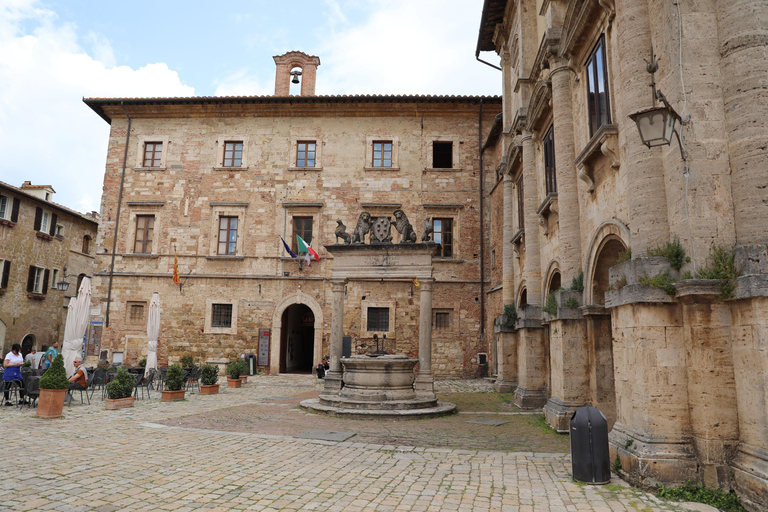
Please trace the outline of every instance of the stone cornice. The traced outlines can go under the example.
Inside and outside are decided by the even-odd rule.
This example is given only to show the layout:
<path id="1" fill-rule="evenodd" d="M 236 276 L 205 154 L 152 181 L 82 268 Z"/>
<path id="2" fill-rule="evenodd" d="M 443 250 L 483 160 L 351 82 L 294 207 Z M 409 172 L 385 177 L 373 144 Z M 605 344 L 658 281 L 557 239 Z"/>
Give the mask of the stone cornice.
<path id="1" fill-rule="evenodd" d="M 551 112 L 551 80 L 538 80 L 533 89 L 531 98 L 528 105 L 528 110 L 525 117 L 526 121 L 526 125 L 525 129 L 534 133 L 542 121 L 545 114 Z"/>
<path id="2" fill-rule="evenodd" d="M 607 15 L 609 21 L 613 19 L 615 13 L 614 0 L 570 0 L 567 6 L 564 20 L 560 46 L 559 51 L 561 56 L 566 56 L 578 54 L 578 47 L 585 38 L 585 33 L 590 25 L 602 25 L 601 18 L 603 14 Z"/>

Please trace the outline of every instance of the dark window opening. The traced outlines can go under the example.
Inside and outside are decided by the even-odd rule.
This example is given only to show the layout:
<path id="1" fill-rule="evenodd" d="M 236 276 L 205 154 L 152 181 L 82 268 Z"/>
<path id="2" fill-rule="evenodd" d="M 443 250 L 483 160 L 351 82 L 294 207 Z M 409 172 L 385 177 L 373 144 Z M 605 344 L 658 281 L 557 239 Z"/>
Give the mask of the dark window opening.
<path id="1" fill-rule="evenodd" d="M 437 330 L 445 330 L 450 329 L 450 312 L 435 312 L 434 321 L 434 328 Z"/>
<path id="2" fill-rule="evenodd" d="M 436 140 L 433 144 L 433 168 L 453 168 L 452 152 L 453 142 L 437 142 Z"/>
<path id="3" fill-rule="evenodd" d="M 518 222 L 518 228 L 523 230 L 524 226 L 524 192 L 523 177 L 522 175 L 518 178 L 516 186 L 517 190 Z"/>
<path id="4" fill-rule="evenodd" d="M 600 127 L 611 123 L 608 83 L 605 49 L 605 41 L 604 36 L 601 36 L 585 64 L 587 83 L 588 105 L 590 136 L 591 138 Z"/>
<path id="5" fill-rule="evenodd" d="M 232 304 L 212 304 L 212 321 L 211 323 L 212 327 L 224 327 L 228 328 L 231 327 L 232 321 Z"/>
<path id="6" fill-rule="evenodd" d="M 367 331 L 388 332 L 389 330 L 389 308 L 380 308 L 370 307 L 367 311 Z"/>
<path id="7" fill-rule="evenodd" d="M 552 128 L 551 126 L 544 138 L 543 144 L 545 164 L 545 172 L 546 194 L 548 195 L 557 192 L 556 169 L 555 157 L 554 134 L 553 126 Z"/>

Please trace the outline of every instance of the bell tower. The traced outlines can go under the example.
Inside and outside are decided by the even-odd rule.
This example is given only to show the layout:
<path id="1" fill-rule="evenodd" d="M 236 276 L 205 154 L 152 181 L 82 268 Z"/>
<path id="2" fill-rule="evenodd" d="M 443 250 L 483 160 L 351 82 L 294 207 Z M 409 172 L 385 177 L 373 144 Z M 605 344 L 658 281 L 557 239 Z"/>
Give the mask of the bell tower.
<path id="1" fill-rule="evenodd" d="M 315 90 L 316 72 L 320 62 L 319 57 L 311 56 L 299 51 L 292 51 L 279 56 L 274 56 L 273 58 L 276 64 L 275 96 L 289 96 L 291 79 L 295 83 L 301 82 L 301 96 L 315 96 Z"/>

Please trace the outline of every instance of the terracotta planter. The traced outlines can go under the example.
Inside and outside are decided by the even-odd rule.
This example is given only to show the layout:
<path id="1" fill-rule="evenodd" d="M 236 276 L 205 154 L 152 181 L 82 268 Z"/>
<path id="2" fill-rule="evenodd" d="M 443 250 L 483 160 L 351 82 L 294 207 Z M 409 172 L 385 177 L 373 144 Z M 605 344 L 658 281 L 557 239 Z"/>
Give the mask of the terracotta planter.
<path id="1" fill-rule="evenodd" d="M 165 402 L 174 401 L 179 401 L 184 400 L 185 395 L 185 391 L 186 390 L 182 389 L 177 391 L 173 391 L 165 390 L 161 391 L 161 401 Z"/>
<path id="2" fill-rule="evenodd" d="M 106 410 L 115 410 L 124 408 L 133 407 L 135 402 L 135 397 L 131 396 L 126 398 L 118 399 L 106 399 L 105 402 L 106 406 Z"/>
<path id="3" fill-rule="evenodd" d="M 203 395 L 209 395 L 218 394 L 219 390 L 219 384 L 207 385 L 201 384 L 200 387 L 200 394 Z"/>
<path id="4" fill-rule="evenodd" d="M 235 379 L 229 378 L 228 376 L 227 381 L 227 383 L 229 388 L 239 388 L 242 386 L 242 382 L 241 378 Z"/>
<path id="5" fill-rule="evenodd" d="M 54 418 L 61 417 L 63 409 L 67 389 L 42 389 L 41 387 L 36 413 L 36 417 L 47 418 Z"/>

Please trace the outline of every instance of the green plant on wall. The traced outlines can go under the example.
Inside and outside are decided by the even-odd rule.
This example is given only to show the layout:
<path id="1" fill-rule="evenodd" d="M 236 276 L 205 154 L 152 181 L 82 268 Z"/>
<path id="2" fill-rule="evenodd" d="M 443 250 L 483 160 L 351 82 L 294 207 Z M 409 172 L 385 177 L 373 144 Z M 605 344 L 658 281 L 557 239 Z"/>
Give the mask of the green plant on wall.
<path id="1" fill-rule="evenodd" d="M 632 249 L 628 248 L 619 253 L 616 262 L 616 264 L 618 264 L 631 260 L 631 250 Z"/>
<path id="2" fill-rule="evenodd" d="M 514 328 L 516 323 L 518 319 L 517 311 L 514 301 L 512 304 L 508 304 L 504 306 L 503 313 L 505 316 L 505 321 L 503 325 L 510 328 Z"/>
<path id="3" fill-rule="evenodd" d="M 667 271 L 653 276 L 648 276 L 645 272 L 638 277 L 639 284 L 643 286 L 648 286 L 658 288 L 663 290 L 668 294 L 673 296 L 678 292 L 674 286 L 675 282 Z"/>
<path id="4" fill-rule="evenodd" d="M 575 291 L 584 292 L 584 273 L 582 270 L 577 276 L 573 277 L 570 288 L 571 291 Z"/>
<path id="5" fill-rule="evenodd" d="M 563 305 L 563 307 L 568 308 L 575 308 L 573 309 L 580 307 L 578 300 L 574 298 L 569 298 Z"/>
<path id="6" fill-rule="evenodd" d="M 669 262 L 671 267 L 679 271 L 685 262 L 690 262 L 690 258 L 686 256 L 686 252 L 679 239 L 675 238 L 672 242 L 666 242 L 663 246 L 658 246 L 647 251 L 648 256 L 665 257 Z"/>
<path id="7" fill-rule="evenodd" d="M 733 297 L 737 278 L 741 275 L 741 271 L 736 267 L 733 253 L 724 247 L 720 246 L 714 246 L 711 251 L 709 257 L 711 264 L 695 274 L 698 279 L 716 279 L 721 281 L 719 285 L 721 294 L 717 296 L 717 300 L 724 300 Z"/>
<path id="8" fill-rule="evenodd" d="M 727 493 L 719 489 L 707 488 L 694 482 L 690 481 L 684 485 L 676 488 L 668 488 L 661 486 L 658 491 L 658 496 L 665 499 L 689 502 L 696 502 L 706 504 L 725 512 L 746 512 L 746 510 L 740 502 L 740 498 L 733 492 Z"/>
<path id="9" fill-rule="evenodd" d="M 547 297 L 545 305 L 542 310 L 552 316 L 556 316 L 557 314 L 558 305 L 555 296 L 555 292 L 550 292 Z"/>

